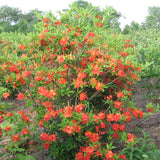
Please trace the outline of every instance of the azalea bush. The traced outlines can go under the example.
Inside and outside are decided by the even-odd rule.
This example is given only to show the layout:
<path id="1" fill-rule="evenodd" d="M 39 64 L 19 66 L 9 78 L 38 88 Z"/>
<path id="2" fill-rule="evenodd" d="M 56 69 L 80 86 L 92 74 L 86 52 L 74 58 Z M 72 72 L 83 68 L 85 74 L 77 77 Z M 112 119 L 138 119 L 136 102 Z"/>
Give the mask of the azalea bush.
<path id="1" fill-rule="evenodd" d="M 126 143 L 130 145 L 135 141 L 136 137 L 125 129 L 125 125 L 130 122 L 134 118 L 143 118 L 143 112 L 135 107 L 131 101 L 132 90 L 132 86 L 138 78 L 138 72 L 141 68 L 134 62 L 134 47 L 129 40 L 125 40 L 121 35 L 116 35 L 106 30 L 106 25 L 111 13 L 107 9 L 102 12 L 109 14 L 97 15 L 96 8 L 80 9 L 74 7 L 74 4 L 69 11 L 60 14 L 60 19 L 57 19 L 53 14 L 48 13 L 37 26 L 36 34 L 25 42 L 18 45 L 17 49 L 11 52 L 4 63 L 1 62 L 1 82 L 10 86 L 19 93 L 16 93 L 17 99 L 25 101 L 24 110 L 20 110 L 16 112 L 7 112 L 3 118 L 7 124 L 2 127 L 3 136 L 10 135 L 11 140 L 7 148 L 11 150 L 18 146 L 22 147 L 24 142 L 33 145 L 37 143 L 41 144 L 41 148 L 49 151 L 51 157 L 59 160 L 70 159 L 82 160 L 89 159 L 127 159 L 127 156 L 121 154 L 121 150 Z M 6 98 L 10 96 L 10 91 L 3 93 L 3 97 Z M 21 54 L 17 53 L 21 50 Z"/>

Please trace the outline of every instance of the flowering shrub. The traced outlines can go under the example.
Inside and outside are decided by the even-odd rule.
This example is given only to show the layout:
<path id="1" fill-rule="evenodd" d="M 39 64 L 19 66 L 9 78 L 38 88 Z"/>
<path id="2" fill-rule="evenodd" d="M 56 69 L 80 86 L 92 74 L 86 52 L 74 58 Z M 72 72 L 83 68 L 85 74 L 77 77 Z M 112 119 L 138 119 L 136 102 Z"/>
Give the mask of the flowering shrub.
<path id="1" fill-rule="evenodd" d="M 26 106 L 31 108 L 26 111 L 19 110 L 17 114 L 9 112 L 5 114 L 5 120 L 15 124 L 13 133 L 11 126 L 5 126 L 4 131 L 5 135 L 12 133 L 11 141 L 12 145 L 19 143 L 28 138 L 32 144 L 36 141 L 41 143 L 43 149 L 49 150 L 50 155 L 55 159 L 70 160 L 75 158 L 76 160 L 105 159 L 109 160 L 116 159 L 124 159 L 128 158 L 120 153 L 120 148 L 114 149 L 117 139 L 123 143 L 133 143 L 136 137 L 125 130 L 125 124 L 131 121 L 133 117 L 138 118 L 143 118 L 143 112 L 134 107 L 130 101 L 133 82 L 138 79 L 137 71 L 141 69 L 131 61 L 134 59 L 134 47 L 129 40 L 123 40 L 122 37 L 106 31 L 105 26 L 108 15 L 102 17 L 93 12 L 95 8 L 83 10 L 79 9 L 73 7 L 62 15 L 59 21 L 54 15 L 48 14 L 37 27 L 37 32 L 39 35 L 34 37 L 29 46 L 25 46 L 24 44 L 20 44 L 17 50 L 22 50 L 23 54 L 17 56 L 17 52 L 10 56 L 8 61 L 1 64 L 1 74 L 4 78 L 1 80 L 18 90 L 17 99 L 26 101 Z M 4 98 L 8 97 L 10 93 L 5 93 Z M 15 62 L 14 55 L 18 58 Z"/>

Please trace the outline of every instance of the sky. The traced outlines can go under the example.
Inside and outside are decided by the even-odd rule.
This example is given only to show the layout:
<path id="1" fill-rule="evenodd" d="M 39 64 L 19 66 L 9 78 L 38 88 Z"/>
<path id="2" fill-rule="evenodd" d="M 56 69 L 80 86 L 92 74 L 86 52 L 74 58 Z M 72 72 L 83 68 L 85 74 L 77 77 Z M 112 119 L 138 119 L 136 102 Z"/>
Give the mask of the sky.
<path id="1" fill-rule="evenodd" d="M 148 12 L 148 7 L 151 6 L 156 6 L 160 7 L 160 0 L 85 0 L 91 3 L 95 6 L 99 6 L 100 8 L 104 8 L 107 6 L 111 6 L 119 12 L 121 12 L 123 16 L 124 17 L 120 19 L 121 27 L 123 28 L 126 24 L 130 24 L 133 21 L 137 22 L 140 24 L 145 21 L 145 17 L 147 16 Z M 18 8 L 23 11 L 23 13 L 30 11 L 28 10 L 38 9 L 42 11 L 52 11 L 52 13 L 56 13 L 54 12 L 56 11 L 68 8 L 69 4 L 70 4 L 76 0 L 0 0 L 0 7 L 6 5 L 11 6 L 9 7 L 14 7 Z"/>

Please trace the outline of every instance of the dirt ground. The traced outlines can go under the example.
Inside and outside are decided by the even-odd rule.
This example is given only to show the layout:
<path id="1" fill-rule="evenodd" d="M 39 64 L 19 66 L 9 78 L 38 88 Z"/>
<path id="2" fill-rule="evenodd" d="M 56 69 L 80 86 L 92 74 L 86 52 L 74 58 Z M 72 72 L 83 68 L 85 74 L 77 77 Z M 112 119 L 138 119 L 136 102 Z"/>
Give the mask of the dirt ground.
<path id="1" fill-rule="evenodd" d="M 137 83 L 134 87 L 133 97 L 133 101 L 135 102 L 137 107 L 141 108 L 143 112 L 147 112 L 146 105 L 147 103 L 151 103 L 155 106 L 159 105 L 160 107 L 160 81 L 157 80 L 159 79 L 153 78 L 152 78 L 148 80 L 144 80 L 139 83 Z M 134 133 L 137 137 L 142 137 L 143 134 L 142 134 L 144 130 L 149 136 L 149 137 L 155 139 L 155 143 L 158 148 L 160 148 L 160 112 L 156 112 L 158 113 L 154 113 L 147 117 L 149 118 L 147 119 L 136 120 L 132 122 L 133 125 L 133 122 L 135 127 L 131 128 L 130 127 L 130 132 Z M 139 131 L 136 131 L 137 128 L 139 128 Z M 143 86 L 145 85 L 146 87 L 144 88 Z"/>
<path id="2" fill-rule="evenodd" d="M 134 87 L 133 97 L 133 101 L 134 101 L 136 106 L 140 108 L 145 112 L 147 112 L 146 105 L 148 103 L 152 102 L 152 104 L 157 105 L 157 103 L 160 107 L 160 87 L 159 88 L 156 86 L 160 86 L 160 81 L 159 83 L 157 80 L 159 79 L 152 78 L 148 81 L 149 80 L 144 80 L 140 82 L 137 83 Z M 148 135 L 149 133 L 149 137 L 154 139 L 157 147 L 160 148 L 160 112 L 159 112 L 151 114 L 147 119 L 136 120 L 129 124 L 128 129 L 129 127 L 130 133 L 132 133 L 138 137 L 142 137 L 143 136 L 142 132 L 145 131 Z M 28 150 L 35 159 L 40 160 L 52 160 L 52 159 L 48 157 L 48 155 L 47 151 L 43 152 L 35 152 L 34 148 L 30 149 L 28 149 Z M 16 108 L 11 108 L 15 110 L 17 108 L 24 105 L 24 102 L 22 101 L 14 100 L 10 101 L 13 102 L 15 107 Z M 4 145 L 8 143 L 10 139 L 8 138 L 10 137 L 7 137 L 2 141 L 0 143 Z M 0 153 L 2 153 L 7 152 L 6 148 L 0 148 Z M 11 160 L 6 157 L 1 160 Z M 143 87 L 144 85 L 149 86 L 147 87 Z M 134 124 L 134 128 L 129 126 L 133 126 Z"/>

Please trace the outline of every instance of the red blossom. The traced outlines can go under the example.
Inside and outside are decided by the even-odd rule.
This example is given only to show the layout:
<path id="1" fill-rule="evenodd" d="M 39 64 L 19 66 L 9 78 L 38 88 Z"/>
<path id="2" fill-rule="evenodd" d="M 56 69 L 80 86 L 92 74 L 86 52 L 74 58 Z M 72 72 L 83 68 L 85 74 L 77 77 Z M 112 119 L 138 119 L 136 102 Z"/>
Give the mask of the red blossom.
<path id="1" fill-rule="evenodd" d="M 64 55 L 60 55 L 57 57 L 57 61 L 60 63 L 64 63 L 65 57 Z"/>
<path id="2" fill-rule="evenodd" d="M 113 122 L 114 120 L 114 114 L 109 114 L 108 113 L 107 118 L 109 122 Z"/>
<path id="3" fill-rule="evenodd" d="M 81 103 L 79 104 L 76 106 L 75 106 L 74 110 L 79 113 L 81 112 L 84 107 L 85 106 Z"/>
<path id="4" fill-rule="evenodd" d="M 67 80 L 68 79 L 62 78 L 58 81 L 60 85 L 61 84 L 66 84 Z"/>
<path id="5" fill-rule="evenodd" d="M 10 131 L 11 129 L 11 127 L 10 126 L 6 126 L 5 129 L 5 131 Z"/>
<path id="6" fill-rule="evenodd" d="M 30 134 L 29 130 L 27 128 L 23 128 L 25 129 L 22 129 L 22 135 L 25 135 Z"/>
<path id="7" fill-rule="evenodd" d="M 96 74 L 100 74 L 100 67 L 99 67 L 95 65 L 96 66 L 93 66 L 92 74 L 93 72 L 94 76 Z"/>
<path id="8" fill-rule="evenodd" d="M 118 76 L 120 77 L 124 77 L 125 76 L 125 72 L 123 70 L 119 70 L 121 71 L 118 71 Z"/>
<path id="9" fill-rule="evenodd" d="M 68 38 L 63 38 L 58 42 L 60 42 L 59 45 L 63 46 L 67 45 L 68 40 L 66 39 Z"/>
<path id="10" fill-rule="evenodd" d="M 42 22 L 45 23 L 51 21 L 47 18 L 43 18 Z"/>
<path id="11" fill-rule="evenodd" d="M 54 26 L 58 26 L 62 24 L 61 23 L 60 20 L 57 20 L 57 23 L 54 23 Z"/>
<path id="12" fill-rule="evenodd" d="M 132 110 L 132 114 L 137 118 L 142 118 L 143 116 L 143 112 L 137 109 L 136 108 L 133 112 Z"/>
<path id="13" fill-rule="evenodd" d="M 120 127 L 119 124 L 115 123 L 112 125 L 112 129 L 115 131 L 118 131 Z"/>
<path id="14" fill-rule="evenodd" d="M 82 79 L 81 80 L 86 77 L 86 74 L 82 72 L 79 72 L 78 75 L 78 79 Z"/>
<path id="15" fill-rule="evenodd" d="M 43 144 L 43 148 L 46 150 L 48 150 L 50 146 L 50 143 L 47 142 Z"/>
<path id="16" fill-rule="evenodd" d="M 30 122 L 29 117 L 25 115 L 22 115 L 21 119 L 24 121 L 26 121 L 28 124 Z"/>
<path id="17" fill-rule="evenodd" d="M 81 123 L 84 124 L 86 124 L 88 122 L 89 118 L 88 114 L 84 113 L 82 113 L 82 119 Z"/>
<path id="18" fill-rule="evenodd" d="M 78 133 L 81 131 L 81 127 L 77 125 L 75 125 L 74 128 L 75 132 Z"/>
<path id="19" fill-rule="evenodd" d="M 104 83 L 98 82 L 97 82 L 95 87 L 97 91 L 98 91 L 102 90 L 103 84 Z"/>
<path id="20" fill-rule="evenodd" d="M 18 111 L 18 114 L 22 116 L 23 114 L 24 116 L 24 112 L 25 111 L 22 110 Z"/>
<path id="21" fill-rule="evenodd" d="M 17 141 L 19 141 L 19 135 L 14 135 L 13 137 L 12 135 L 12 140 L 16 142 Z"/>
<path id="22" fill-rule="evenodd" d="M 113 133 L 113 138 L 115 139 L 119 137 L 119 136 L 117 133 Z"/>
<path id="23" fill-rule="evenodd" d="M 114 119 L 117 123 L 121 118 L 122 117 L 121 114 L 117 113 L 114 115 Z"/>
<path id="24" fill-rule="evenodd" d="M 90 156 L 94 154 L 94 148 L 90 146 L 88 146 L 88 148 L 87 146 L 85 150 L 87 154 L 88 155 Z"/>
<path id="25" fill-rule="evenodd" d="M 135 138 L 131 133 L 128 133 L 127 138 L 128 138 L 127 141 L 130 142 L 134 142 Z"/>
<path id="26" fill-rule="evenodd" d="M 101 23 L 99 21 L 96 25 L 99 27 L 103 27 Z"/>
<path id="27" fill-rule="evenodd" d="M 83 81 L 78 79 L 75 81 L 75 88 L 79 88 L 83 85 Z"/>
<path id="28" fill-rule="evenodd" d="M 120 90 L 117 94 L 117 98 L 118 98 L 122 97 L 123 99 L 124 95 Z"/>
<path id="29" fill-rule="evenodd" d="M 82 152 L 78 152 L 76 155 L 76 160 L 83 160 L 84 158 L 84 156 Z"/>
<path id="30" fill-rule="evenodd" d="M 79 96 L 80 101 L 82 101 L 86 99 L 87 97 L 86 93 L 80 93 L 80 98 Z"/>
<path id="31" fill-rule="evenodd" d="M 11 95 L 9 94 L 11 93 L 7 92 L 3 94 L 3 96 L 5 99 L 9 97 Z"/>
<path id="32" fill-rule="evenodd" d="M 64 132 L 65 132 L 70 135 L 74 132 L 74 127 L 72 126 L 68 126 L 70 125 L 67 126 L 61 130 Z"/>
<path id="33" fill-rule="evenodd" d="M 40 137 L 42 141 L 48 141 L 49 136 L 48 135 L 47 133 L 41 133 Z"/>
<path id="34" fill-rule="evenodd" d="M 117 110 L 118 109 L 121 107 L 121 102 L 117 101 L 114 102 L 114 106 Z"/>
<path id="35" fill-rule="evenodd" d="M 19 45 L 18 49 L 21 50 L 25 50 L 26 46 L 25 48 L 24 44 L 20 44 L 22 45 Z"/>
<path id="36" fill-rule="evenodd" d="M 52 114 L 50 113 L 46 113 L 44 116 L 44 120 L 48 122 L 52 117 Z"/>
<path id="37" fill-rule="evenodd" d="M 42 120 L 40 120 L 39 123 L 40 126 L 44 128 L 43 123 L 45 122 Z"/>
<path id="38" fill-rule="evenodd" d="M 64 117 L 72 117 L 72 113 L 73 109 L 71 106 L 68 106 L 64 108 Z"/>
<path id="39" fill-rule="evenodd" d="M 24 99 L 24 94 L 23 93 L 19 93 L 17 96 L 18 101 L 19 100 Z"/>
<path id="40" fill-rule="evenodd" d="M 56 137 L 53 133 L 51 136 L 50 134 L 48 138 L 49 142 L 54 142 L 56 139 Z"/>
<path id="41" fill-rule="evenodd" d="M 115 154 L 111 151 L 107 151 L 109 152 L 105 155 L 106 159 L 112 159 L 114 155 Z"/>
<path id="42" fill-rule="evenodd" d="M 12 117 L 13 115 L 13 113 L 9 112 L 7 113 L 7 117 Z"/>

